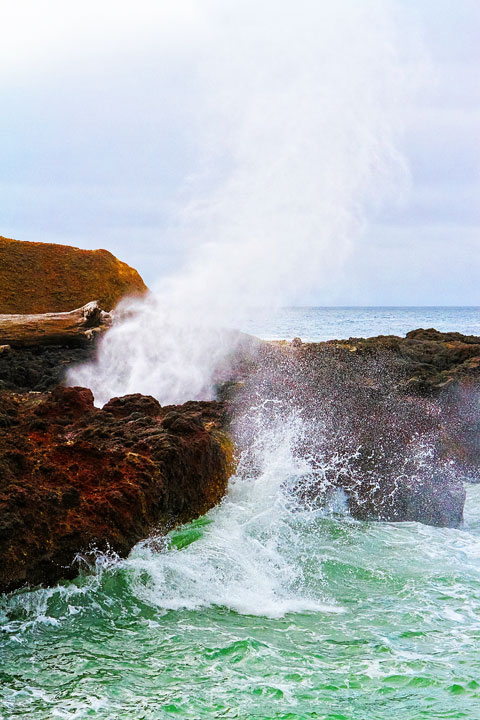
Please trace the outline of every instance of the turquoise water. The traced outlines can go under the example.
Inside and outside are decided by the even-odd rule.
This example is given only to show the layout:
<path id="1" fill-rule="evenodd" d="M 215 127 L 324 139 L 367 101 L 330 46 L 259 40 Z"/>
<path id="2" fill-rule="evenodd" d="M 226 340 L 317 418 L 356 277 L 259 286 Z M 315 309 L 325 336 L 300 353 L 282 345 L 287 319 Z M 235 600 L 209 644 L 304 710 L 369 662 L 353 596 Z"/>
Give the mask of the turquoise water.
<path id="1" fill-rule="evenodd" d="M 134 560 L 103 565 L 96 574 L 49 590 L 21 591 L 2 601 L 2 706 L 4 718 L 163 718 L 322 718 L 332 720 L 479 718 L 480 708 L 480 514 L 477 509 L 480 487 L 470 487 L 465 528 L 458 530 L 435 529 L 415 524 L 356 523 L 341 515 L 309 518 L 301 560 L 313 597 L 325 603 L 324 609 L 284 613 L 283 617 L 256 616 L 213 602 L 192 609 L 164 607 L 164 587 L 153 557 L 149 573 L 144 549 L 135 551 L 144 558 L 143 570 Z M 178 557 L 203 541 L 216 519 L 213 511 L 210 524 L 192 526 L 172 535 L 167 553 Z"/>
<path id="2" fill-rule="evenodd" d="M 299 415 L 280 416 L 272 423 L 261 426 L 252 445 L 244 455 L 223 502 L 204 517 L 171 533 L 167 538 L 152 538 L 138 545 L 126 560 L 99 555 L 95 568 L 86 568 L 81 577 L 49 589 L 23 589 L 0 599 L 0 718 L 50 719 L 149 720 L 223 718 L 358 720 L 439 720 L 443 718 L 480 719 L 480 485 L 468 485 L 465 524 L 461 529 L 434 528 L 414 523 L 375 523 L 354 521 L 347 515 L 342 494 L 332 495 L 326 508 L 291 491 L 313 476 L 321 479 L 323 468 L 295 452 L 303 433 L 310 432 Z M 466 309 L 462 320 L 457 312 L 457 329 L 474 322 L 474 310 Z M 338 323 L 337 337 L 345 336 L 345 324 Z M 359 310 L 358 323 L 366 322 L 364 310 Z"/>

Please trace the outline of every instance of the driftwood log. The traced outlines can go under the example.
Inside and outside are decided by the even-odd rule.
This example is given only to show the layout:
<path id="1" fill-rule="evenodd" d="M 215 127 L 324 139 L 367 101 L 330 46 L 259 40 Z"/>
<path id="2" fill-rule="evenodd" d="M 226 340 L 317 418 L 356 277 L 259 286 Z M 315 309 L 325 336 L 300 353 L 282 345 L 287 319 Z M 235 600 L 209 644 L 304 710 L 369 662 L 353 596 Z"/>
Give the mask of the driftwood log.
<path id="1" fill-rule="evenodd" d="M 8 345 L 12 347 L 29 347 L 39 345 L 66 345 L 79 346 L 88 344 L 93 341 L 94 337 L 108 328 L 111 323 L 112 318 L 111 314 L 103 311 L 97 301 L 92 301 L 80 308 L 68 312 L 37 314 L 0 314 L 0 346 Z"/>

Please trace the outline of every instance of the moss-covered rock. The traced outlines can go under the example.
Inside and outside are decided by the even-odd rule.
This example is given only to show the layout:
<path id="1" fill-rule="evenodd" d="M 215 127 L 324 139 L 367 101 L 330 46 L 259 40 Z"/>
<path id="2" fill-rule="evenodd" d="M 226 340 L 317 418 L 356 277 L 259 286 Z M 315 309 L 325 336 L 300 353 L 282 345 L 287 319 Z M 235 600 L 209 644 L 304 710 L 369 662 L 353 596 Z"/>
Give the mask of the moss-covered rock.
<path id="1" fill-rule="evenodd" d="M 118 259 L 106 250 L 85 250 L 69 246 L 46 243 L 19 241 L 0 236 L 0 314 L 20 314 L 70 311 L 96 299 L 102 309 L 110 311 L 123 296 L 142 294 L 148 290 L 137 271 Z"/>

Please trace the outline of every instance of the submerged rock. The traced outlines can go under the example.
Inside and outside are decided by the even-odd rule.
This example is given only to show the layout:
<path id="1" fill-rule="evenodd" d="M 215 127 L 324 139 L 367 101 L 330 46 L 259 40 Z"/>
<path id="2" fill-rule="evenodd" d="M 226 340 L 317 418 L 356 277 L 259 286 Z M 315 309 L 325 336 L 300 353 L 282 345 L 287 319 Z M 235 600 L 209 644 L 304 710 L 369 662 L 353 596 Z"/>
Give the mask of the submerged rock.
<path id="1" fill-rule="evenodd" d="M 94 408 L 91 390 L 59 387 L 50 394 L 24 394 L 0 393 L 0 591 L 8 591 L 25 584 L 51 583 L 77 575 L 76 555 L 97 551 L 109 551 L 125 557 L 135 543 L 156 530 L 164 532 L 178 523 L 188 521 L 204 513 L 221 500 L 234 465 L 232 444 L 221 429 L 222 406 L 214 402 L 192 402 L 173 408 L 162 408 L 154 398 L 135 395 L 112 399 L 103 409 Z"/>
<path id="2" fill-rule="evenodd" d="M 103 310 L 110 311 L 125 295 L 136 295 L 145 293 L 147 288 L 137 271 L 118 259 L 106 250 L 85 250 L 69 246 L 47 243 L 19 241 L 0 236 L 0 314 L 24 314 L 70 311 L 96 299 Z"/>

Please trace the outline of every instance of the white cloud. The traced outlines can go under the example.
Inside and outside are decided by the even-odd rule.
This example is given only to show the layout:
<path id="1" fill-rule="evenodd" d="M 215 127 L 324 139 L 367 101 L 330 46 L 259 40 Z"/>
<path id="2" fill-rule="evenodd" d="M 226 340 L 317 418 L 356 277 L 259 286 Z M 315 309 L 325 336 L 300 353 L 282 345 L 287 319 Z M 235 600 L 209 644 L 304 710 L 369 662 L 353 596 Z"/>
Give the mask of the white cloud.
<path id="1" fill-rule="evenodd" d="M 290 126 L 291 146 L 283 145 L 282 153 L 305 151 L 316 121 L 319 132 L 339 143 L 347 112 L 355 123 L 355 103 L 344 102 L 346 84 L 363 101 L 361 92 L 369 93 L 369 79 L 361 70 L 380 49 L 380 38 L 384 38 L 386 57 L 394 45 L 393 36 L 407 61 L 418 39 L 404 19 L 395 26 L 373 27 L 371 48 L 362 32 L 355 34 L 355 22 L 382 17 L 383 2 L 343 2 L 353 32 L 332 35 L 323 52 L 330 68 L 322 81 L 326 100 L 336 99 L 323 117 L 319 108 L 320 94 L 313 104 L 299 85 L 293 93 L 289 84 L 292 61 L 312 70 L 321 55 L 314 38 L 322 23 L 332 22 L 331 9 L 335 4 L 204 0 L 116 2 L 106 0 L 77 3 L 53 0 L 7 0 L 0 4 L 2 35 L 0 55 L 0 233 L 27 239 L 56 239 L 86 246 L 97 242 L 123 257 L 132 258 L 151 283 L 155 241 L 164 271 L 180 263 L 190 239 L 167 233 L 167 228 L 176 223 L 183 196 L 202 183 L 210 189 L 228 176 L 229 164 L 240 162 L 245 171 L 237 192 L 248 193 L 250 167 L 252 183 L 257 182 L 266 214 L 278 215 L 278 197 L 293 198 L 288 181 L 281 190 L 282 177 L 293 169 L 305 189 L 302 200 L 313 205 L 317 154 L 314 143 L 310 151 L 312 168 L 291 164 L 286 155 L 275 157 L 283 130 L 273 117 L 280 112 Z M 480 8 L 476 0 L 439 0 L 432 9 L 431 0 L 403 0 L 395 6 L 401 16 L 405 5 L 421 19 L 426 50 L 432 57 L 433 77 L 412 108 L 398 106 L 399 120 L 407 119 L 410 125 L 402 146 L 411 170 L 411 195 L 400 207 L 388 206 L 364 237 L 353 249 L 356 258 L 362 248 L 380 248 L 375 256 L 405 272 L 398 294 L 413 271 L 407 257 L 409 244 L 406 228 L 429 245 L 436 236 L 441 258 L 448 256 L 448 235 L 471 247 L 478 229 L 480 146 L 480 54 L 478 47 Z M 348 302 L 349 280 L 333 268 L 323 284 Z M 333 183 L 339 166 L 326 148 L 322 157 Z M 306 32 L 304 45 L 293 56 L 288 37 Z M 302 24 L 302 8 L 315 6 L 315 21 Z M 419 272 L 429 276 L 428 254 L 419 253 Z M 253 220 L 253 203 L 241 220 L 245 229 Z M 329 134 L 328 124 L 337 116 L 340 135 Z M 389 287 L 377 288 L 375 301 L 381 303 Z M 381 243 L 384 226 L 392 228 L 391 240 Z M 368 263 L 360 263 L 367 287 L 370 279 Z M 299 221 L 298 206 L 290 218 L 294 227 Z M 471 285 L 471 303 L 480 296 Z M 302 81 L 313 87 L 306 71 Z M 438 289 L 431 283 L 432 303 Z M 285 87 L 284 101 L 277 89 Z M 265 170 L 255 175 L 262 161 Z"/>

